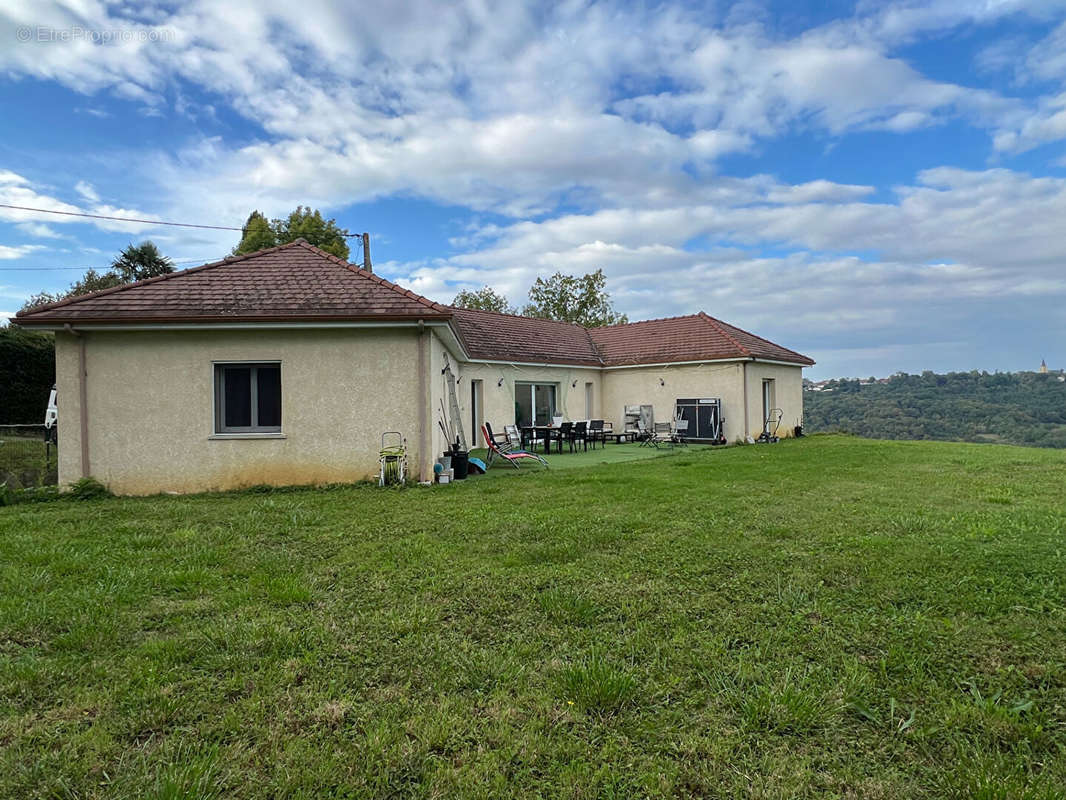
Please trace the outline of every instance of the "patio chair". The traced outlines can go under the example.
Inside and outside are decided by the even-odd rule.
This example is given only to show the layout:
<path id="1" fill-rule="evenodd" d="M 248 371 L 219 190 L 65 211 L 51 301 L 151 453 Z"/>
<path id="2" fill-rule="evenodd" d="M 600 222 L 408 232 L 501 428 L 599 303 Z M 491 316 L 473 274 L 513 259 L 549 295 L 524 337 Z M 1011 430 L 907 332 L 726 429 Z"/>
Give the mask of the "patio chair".
<path id="1" fill-rule="evenodd" d="M 549 466 L 547 461 L 539 455 L 522 450 L 512 450 L 504 451 L 500 449 L 489 432 L 486 422 L 486 426 L 482 426 L 482 430 L 485 437 L 488 448 L 488 465 L 490 465 L 495 458 L 500 458 L 509 463 L 516 469 L 519 469 L 519 462 L 524 458 L 537 460 L 546 467 Z"/>
<path id="2" fill-rule="evenodd" d="M 604 426 L 604 420 L 592 420 L 589 422 L 588 435 L 589 442 L 594 446 L 598 442 L 604 447 L 606 443 L 606 438 Z"/>
<path id="3" fill-rule="evenodd" d="M 505 425 L 504 429 L 507 443 L 509 444 L 510 449 L 517 450 L 524 450 L 526 446 L 522 433 L 517 425 Z M 529 445 L 535 448 L 540 440 L 535 437 L 535 435 L 531 435 Z"/>
<path id="4" fill-rule="evenodd" d="M 490 423 L 486 422 L 482 429 L 483 434 L 487 436 L 486 442 L 491 440 L 501 451 L 506 452 L 517 448 L 510 440 L 510 437 L 505 428 L 505 434 L 501 435 L 494 432 Z M 490 448 L 488 457 L 491 462 L 492 453 Z M 521 449 L 520 446 L 516 449 Z"/>
<path id="5" fill-rule="evenodd" d="M 672 422 L 655 422 L 652 440 L 656 445 L 661 444 L 666 444 L 673 445 L 672 426 Z"/>
<path id="6" fill-rule="evenodd" d="M 652 431 L 649 431 L 643 419 L 636 420 L 637 430 L 635 437 L 640 444 L 640 446 L 653 446 L 657 448 L 659 445 L 654 436 Z"/>
<path id="7" fill-rule="evenodd" d="M 675 444 L 687 446 L 686 438 L 689 424 L 689 420 L 685 419 L 675 419 L 671 424 L 671 439 Z"/>
<path id="8" fill-rule="evenodd" d="M 577 442 L 580 441 L 585 451 L 588 449 L 588 439 L 587 422 L 581 421 L 574 424 L 569 436 L 570 447 L 572 452 Z"/>
<path id="9" fill-rule="evenodd" d="M 558 427 L 559 447 L 561 453 L 562 444 L 565 440 L 570 446 L 571 452 L 573 451 L 573 446 L 571 440 L 571 436 L 574 423 L 570 422 L 564 422 Z"/>

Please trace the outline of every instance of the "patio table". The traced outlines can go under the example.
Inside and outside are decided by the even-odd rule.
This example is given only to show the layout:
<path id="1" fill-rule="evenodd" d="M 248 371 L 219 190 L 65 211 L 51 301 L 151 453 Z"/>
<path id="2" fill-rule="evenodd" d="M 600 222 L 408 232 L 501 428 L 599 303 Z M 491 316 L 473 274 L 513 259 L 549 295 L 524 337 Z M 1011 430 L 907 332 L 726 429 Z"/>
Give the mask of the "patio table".
<path id="1" fill-rule="evenodd" d="M 521 431 L 522 446 L 524 450 L 527 445 L 527 441 L 531 443 L 540 435 L 544 440 L 544 450 L 545 454 L 550 454 L 551 450 L 551 443 L 553 439 L 558 442 L 558 452 L 562 454 L 562 438 L 560 434 L 560 429 L 552 425 L 535 425 L 533 426 L 522 426 Z"/>

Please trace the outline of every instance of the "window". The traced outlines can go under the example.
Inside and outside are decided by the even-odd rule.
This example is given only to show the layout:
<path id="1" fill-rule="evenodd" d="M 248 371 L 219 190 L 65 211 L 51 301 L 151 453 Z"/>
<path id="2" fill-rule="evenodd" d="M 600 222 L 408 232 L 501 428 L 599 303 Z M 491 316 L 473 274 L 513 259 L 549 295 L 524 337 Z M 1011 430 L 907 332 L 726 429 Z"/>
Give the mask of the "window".
<path id="1" fill-rule="evenodd" d="M 549 424 L 556 413 L 556 400 L 557 384 L 515 383 L 515 423 L 520 426 Z"/>
<path id="2" fill-rule="evenodd" d="M 215 365 L 215 433 L 279 433 L 281 429 L 281 384 L 279 363 L 234 363 Z"/>

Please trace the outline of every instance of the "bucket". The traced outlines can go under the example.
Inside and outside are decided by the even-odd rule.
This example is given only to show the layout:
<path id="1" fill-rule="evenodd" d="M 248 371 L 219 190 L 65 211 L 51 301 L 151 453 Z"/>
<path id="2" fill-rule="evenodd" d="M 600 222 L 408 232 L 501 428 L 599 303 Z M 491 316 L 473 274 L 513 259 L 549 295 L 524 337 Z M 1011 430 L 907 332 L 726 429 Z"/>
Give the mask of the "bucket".
<path id="1" fill-rule="evenodd" d="M 469 466 L 469 453 L 465 451 L 457 451 L 452 453 L 452 468 L 454 471 L 456 480 L 462 480 L 467 478 Z"/>

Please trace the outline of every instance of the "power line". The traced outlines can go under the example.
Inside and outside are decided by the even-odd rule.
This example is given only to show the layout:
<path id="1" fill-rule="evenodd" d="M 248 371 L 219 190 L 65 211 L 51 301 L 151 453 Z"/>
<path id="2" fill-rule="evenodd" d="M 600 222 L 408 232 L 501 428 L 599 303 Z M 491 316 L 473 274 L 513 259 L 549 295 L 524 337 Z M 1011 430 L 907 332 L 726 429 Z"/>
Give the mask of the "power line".
<path id="1" fill-rule="evenodd" d="M 4 208 L 41 213 L 123 222 L 205 229 L 239 231 L 243 233 L 246 229 L 245 227 L 238 227 L 185 223 L 166 221 L 92 214 L 81 212 L 71 212 L 20 206 L 0 203 L 0 208 Z M 344 237 L 363 237 L 358 233 L 343 233 Z"/>
<path id="2" fill-rule="evenodd" d="M 97 265 L 90 267 L 77 267 L 73 266 L 67 267 L 40 267 L 36 266 L 32 267 L 0 267 L 0 271 L 49 271 L 72 270 L 84 271 L 93 270 L 105 270 L 111 268 Z M 183 259 L 170 261 L 173 264 L 207 264 L 221 259 Z"/>

